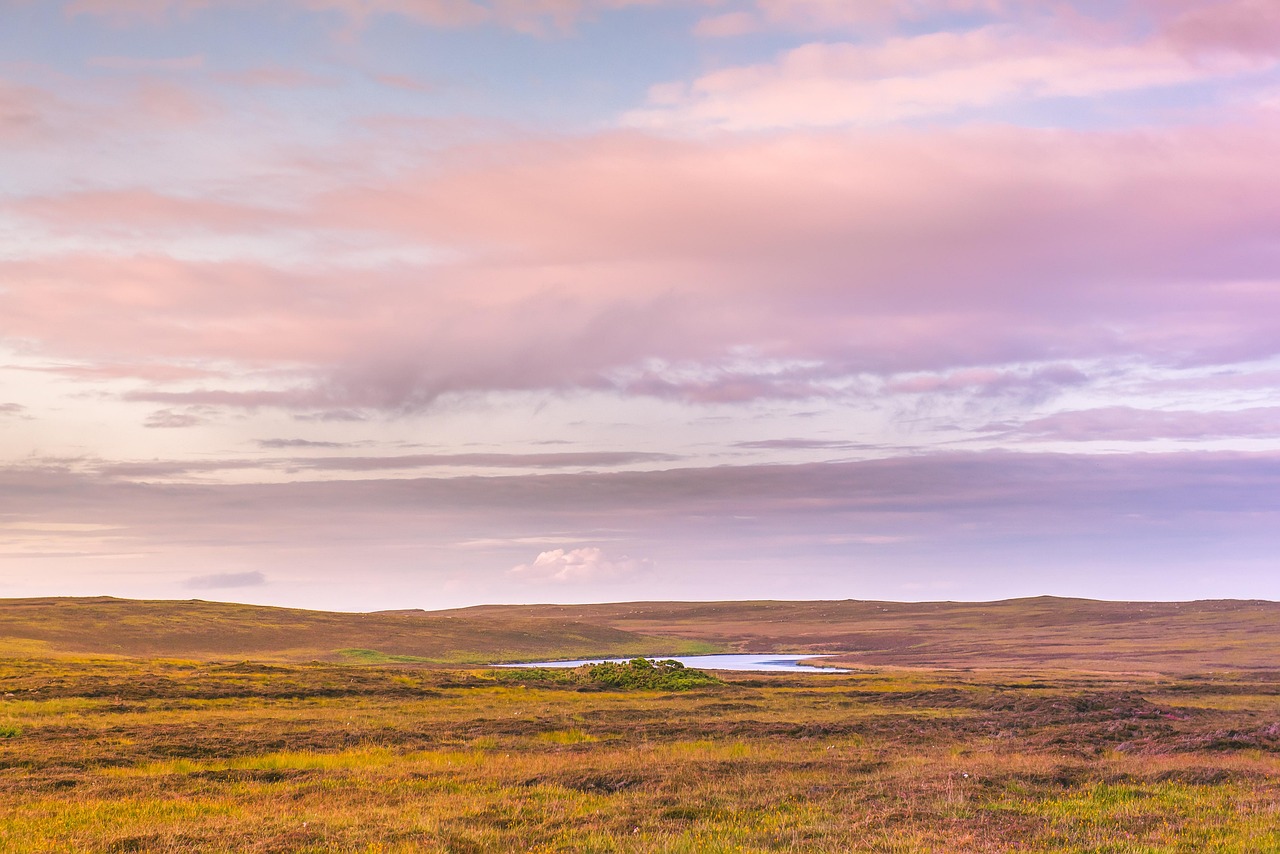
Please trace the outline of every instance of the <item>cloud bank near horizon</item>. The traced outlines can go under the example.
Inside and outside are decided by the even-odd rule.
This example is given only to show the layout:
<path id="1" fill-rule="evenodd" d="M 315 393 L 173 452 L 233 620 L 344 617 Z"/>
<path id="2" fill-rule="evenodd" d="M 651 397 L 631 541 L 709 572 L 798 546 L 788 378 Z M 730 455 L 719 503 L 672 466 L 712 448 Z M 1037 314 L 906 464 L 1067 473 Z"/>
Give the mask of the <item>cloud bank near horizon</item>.
<path id="1" fill-rule="evenodd" d="M 992 451 L 849 462 L 685 468 L 654 471 L 236 484 L 167 485 L 82 474 L 52 466 L 7 471 L 0 485 L 6 563 L 22 570 L 8 579 L 3 596 L 48 595 L 61 584 L 89 589 L 111 565 L 121 591 L 184 598 L 186 589 L 223 589 L 273 603 L 371 609 L 395 594 L 436 606 L 523 599 L 587 601 L 670 598 L 670 590 L 691 598 L 994 598 L 1043 592 L 1122 599 L 1229 598 L 1247 590 L 1264 599 L 1278 595 L 1269 552 L 1279 520 L 1280 458 L 1275 453 L 1035 454 Z M 256 582 L 256 573 L 271 578 L 270 589 Z"/>

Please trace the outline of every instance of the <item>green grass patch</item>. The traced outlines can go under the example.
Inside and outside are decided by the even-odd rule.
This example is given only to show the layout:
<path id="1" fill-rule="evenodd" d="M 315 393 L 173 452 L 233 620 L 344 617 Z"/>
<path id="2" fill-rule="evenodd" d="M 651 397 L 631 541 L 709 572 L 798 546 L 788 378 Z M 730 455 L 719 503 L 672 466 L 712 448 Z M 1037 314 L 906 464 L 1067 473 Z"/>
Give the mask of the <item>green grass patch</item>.
<path id="1" fill-rule="evenodd" d="M 644 658 L 635 658 L 625 663 L 607 662 L 585 666 L 583 675 L 585 680 L 615 688 L 661 690 L 687 690 L 693 688 L 721 684 L 721 680 L 703 671 L 686 667 L 676 660 L 665 660 L 654 662 Z"/>
<path id="2" fill-rule="evenodd" d="M 626 690 L 682 691 L 700 687 L 724 684 L 721 680 L 701 670 L 686 667 L 676 660 L 653 661 L 639 657 L 626 662 L 604 662 L 584 665 L 574 668 L 506 668 L 493 671 L 493 679 L 505 683 L 595 686 Z"/>
<path id="3" fill-rule="evenodd" d="M 354 663 L 367 664 L 412 663 L 432 663 L 432 659 L 419 656 L 391 654 L 372 649 L 356 648 L 337 649 L 334 653 L 343 659 Z"/>

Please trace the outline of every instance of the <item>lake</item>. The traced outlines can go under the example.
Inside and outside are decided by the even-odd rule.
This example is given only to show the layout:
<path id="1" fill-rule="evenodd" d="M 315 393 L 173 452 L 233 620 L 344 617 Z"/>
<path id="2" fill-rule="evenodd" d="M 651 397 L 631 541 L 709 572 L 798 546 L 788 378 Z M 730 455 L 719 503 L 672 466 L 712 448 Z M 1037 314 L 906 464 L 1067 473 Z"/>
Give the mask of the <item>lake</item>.
<path id="1" fill-rule="evenodd" d="M 849 670 L 800 664 L 799 661 L 832 657 L 825 655 L 791 654 L 715 654 L 711 655 L 651 657 L 651 660 L 675 660 L 688 667 L 702 669 L 759 672 L 849 673 Z M 623 663 L 629 660 L 625 658 L 602 659 L 595 658 L 569 661 L 536 662 L 494 665 L 504 667 L 533 668 L 570 668 L 607 661 Z"/>

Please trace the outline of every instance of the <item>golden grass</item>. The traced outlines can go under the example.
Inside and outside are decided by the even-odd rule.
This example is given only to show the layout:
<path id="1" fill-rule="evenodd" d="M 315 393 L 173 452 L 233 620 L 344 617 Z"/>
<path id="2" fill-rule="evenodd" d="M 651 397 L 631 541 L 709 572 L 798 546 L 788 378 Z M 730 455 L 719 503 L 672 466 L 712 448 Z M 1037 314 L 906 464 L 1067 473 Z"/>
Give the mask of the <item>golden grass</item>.
<path id="1" fill-rule="evenodd" d="M 19 730 L 0 744 L 0 851 L 420 851 L 437 852 L 866 851 L 1280 851 L 1280 725 L 1280 676 L 1225 674 L 1183 682 L 1165 677 L 893 671 L 844 675 L 741 677 L 696 692 L 584 691 L 564 686 L 497 683 L 488 671 L 407 670 L 402 667 L 216 665 L 187 662 L 0 662 L 0 721 Z"/>
<path id="2" fill-rule="evenodd" d="M 36 851 L 843 852 L 1047 852 L 1280 851 L 1280 674 L 1266 669 L 1280 652 L 1275 607 L 1265 603 L 1106 603 L 1044 599 L 1004 603 L 705 603 L 479 609 L 449 614 L 332 614 L 207 603 L 140 603 L 103 599 L 0 601 L 0 851 Z M 732 676 L 725 683 L 682 692 L 599 690 L 599 686 L 544 683 L 468 665 L 497 660 L 706 651 L 720 647 L 860 651 L 854 674 Z M 1211 667 L 1190 667 L 1200 648 Z"/>

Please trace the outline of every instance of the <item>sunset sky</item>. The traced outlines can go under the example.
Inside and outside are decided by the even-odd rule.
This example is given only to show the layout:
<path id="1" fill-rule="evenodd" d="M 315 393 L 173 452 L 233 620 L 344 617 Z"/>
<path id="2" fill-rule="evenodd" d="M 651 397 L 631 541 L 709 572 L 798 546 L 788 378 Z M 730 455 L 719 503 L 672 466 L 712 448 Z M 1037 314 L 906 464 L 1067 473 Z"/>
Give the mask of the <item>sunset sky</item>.
<path id="1" fill-rule="evenodd" d="M 1117 599 L 1280 598 L 1280 3 L 1269 0 L 0 0 L 0 597 L 76 595 L 214 599 L 348 610 L 520 602 L 752 598 L 990 599 L 1047 593 Z"/>

